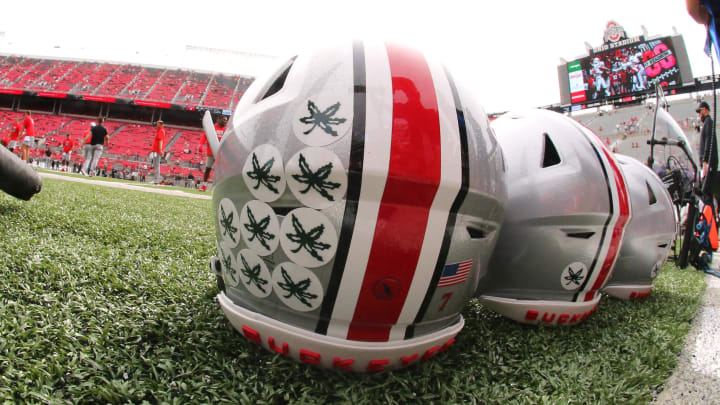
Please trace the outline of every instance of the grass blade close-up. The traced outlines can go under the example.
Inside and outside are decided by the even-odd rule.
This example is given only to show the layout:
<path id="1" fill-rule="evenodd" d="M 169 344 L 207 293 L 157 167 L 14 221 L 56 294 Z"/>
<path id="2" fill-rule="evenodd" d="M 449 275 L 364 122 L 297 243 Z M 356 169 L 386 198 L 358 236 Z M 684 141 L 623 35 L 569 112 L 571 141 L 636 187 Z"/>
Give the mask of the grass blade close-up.
<path id="1" fill-rule="evenodd" d="M 604 296 L 594 314 L 577 326 L 549 328 L 521 326 L 490 311 L 472 299 L 463 312 L 467 324 L 449 350 L 433 359 L 403 370 L 364 374 L 322 370 L 275 355 L 248 341 L 231 327 L 214 296 L 219 292 L 207 263 L 216 249 L 211 201 L 207 201 L 45 179 L 42 192 L 26 203 L 0 192 L 0 401 L 7 403 L 305 403 L 627 403 L 650 403 L 672 372 L 702 298 L 705 274 L 690 268 L 683 271 L 668 263 L 660 274 L 650 297 L 639 301 L 620 301 Z"/>

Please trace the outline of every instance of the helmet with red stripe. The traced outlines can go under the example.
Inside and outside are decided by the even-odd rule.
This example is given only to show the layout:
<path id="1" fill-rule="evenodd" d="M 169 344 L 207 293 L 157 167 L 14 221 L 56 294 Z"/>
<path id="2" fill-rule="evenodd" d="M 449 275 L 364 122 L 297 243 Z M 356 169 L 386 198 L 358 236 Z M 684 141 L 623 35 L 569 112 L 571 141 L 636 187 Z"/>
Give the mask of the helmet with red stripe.
<path id="1" fill-rule="evenodd" d="M 636 299 L 645 297 L 651 293 L 654 279 L 664 264 L 669 254 L 676 231 L 676 221 L 671 198 L 662 180 L 649 168 L 632 157 L 616 154 L 615 156 L 627 180 L 633 211 L 632 220 L 628 223 L 625 238 L 612 276 L 603 290 L 611 296 L 622 299 Z"/>
<path id="2" fill-rule="evenodd" d="M 477 287 L 479 270 L 487 265 L 504 211 L 505 190 L 502 154 L 483 110 L 439 63 L 412 49 L 388 43 L 358 41 L 330 47 L 288 59 L 273 74 L 252 84 L 239 103 L 215 155 L 217 183 L 213 193 L 219 258 L 212 263 L 222 282 L 219 300 L 224 312 L 238 331 L 266 348 L 301 361 L 325 367 L 364 371 L 403 367 L 431 357 L 449 347 L 464 324 L 460 311 Z"/>
<path id="3" fill-rule="evenodd" d="M 516 321 L 531 324 L 575 324 L 585 319 L 595 310 L 600 298 L 599 290 L 605 285 L 616 261 L 630 213 L 630 205 L 625 180 L 617 162 L 603 143 L 596 135 L 570 118 L 550 111 L 535 110 L 526 112 L 505 114 L 492 123 L 503 150 L 508 169 L 507 174 L 508 199 L 505 218 L 496 247 L 486 273 L 482 277 L 478 292 L 486 306 Z"/>

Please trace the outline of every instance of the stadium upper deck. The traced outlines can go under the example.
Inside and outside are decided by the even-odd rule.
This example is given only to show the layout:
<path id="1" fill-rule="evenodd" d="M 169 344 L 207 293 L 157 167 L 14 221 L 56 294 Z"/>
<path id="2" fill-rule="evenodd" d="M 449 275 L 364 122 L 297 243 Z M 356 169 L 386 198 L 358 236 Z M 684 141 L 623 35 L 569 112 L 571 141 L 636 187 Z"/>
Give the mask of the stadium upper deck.
<path id="1" fill-rule="evenodd" d="M 118 100 L 131 101 L 139 105 L 159 107 L 168 107 L 172 105 L 179 105 L 189 109 L 205 108 L 224 109 L 232 109 L 252 81 L 249 77 L 216 73 L 203 73 L 184 70 L 99 62 L 59 60 L 0 55 L 0 93 L 9 94 L 22 94 L 26 92 L 32 92 L 44 97 L 65 98 L 69 96 L 76 96 L 95 101 L 114 102 Z"/>

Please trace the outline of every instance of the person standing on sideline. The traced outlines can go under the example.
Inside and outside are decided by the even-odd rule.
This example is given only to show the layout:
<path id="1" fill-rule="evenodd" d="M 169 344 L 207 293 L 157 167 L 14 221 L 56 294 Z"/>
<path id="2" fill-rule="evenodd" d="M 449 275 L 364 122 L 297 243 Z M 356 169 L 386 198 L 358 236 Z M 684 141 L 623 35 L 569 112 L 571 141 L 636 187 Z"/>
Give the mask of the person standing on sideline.
<path id="1" fill-rule="evenodd" d="M 207 183 L 214 165 L 215 160 L 212 151 L 210 147 L 207 143 L 207 138 L 204 133 L 201 138 L 200 149 L 205 145 L 207 157 L 205 170 L 203 178 L 203 184 L 200 189 L 201 191 L 205 191 L 207 187 Z M 220 141 L 224 132 L 226 125 L 227 119 L 224 115 L 220 115 L 214 125 L 216 132 L 218 136 L 218 141 Z"/>
<path id="2" fill-rule="evenodd" d="M 12 152 L 14 152 L 14 149 L 18 146 L 18 142 L 19 136 L 22 131 L 22 125 L 19 123 L 23 120 L 22 116 L 18 116 L 12 126 L 11 132 L 10 133 L 8 149 Z"/>
<path id="3" fill-rule="evenodd" d="M 69 164 L 71 160 L 72 151 L 75 145 L 74 141 L 71 139 L 70 134 L 66 132 L 66 138 L 62 145 L 63 145 L 62 162 L 60 169 L 60 171 L 64 171 L 67 172 L 69 168 Z M 64 165 L 64 170 L 63 168 Z"/>
<path id="4" fill-rule="evenodd" d="M 156 123 L 157 128 L 155 137 L 153 143 L 151 152 L 149 156 L 149 160 L 154 167 L 154 178 L 152 182 L 154 184 L 160 183 L 161 179 L 160 170 L 160 161 L 162 157 L 165 145 L 165 134 L 164 123 L 161 119 Z"/>
<path id="5" fill-rule="evenodd" d="M 716 135 L 713 131 L 713 121 L 710 115 L 710 106 L 706 101 L 701 101 L 696 110 L 699 115 L 702 122 L 702 127 L 700 135 L 700 156 L 702 164 L 702 172 L 704 180 L 703 185 L 703 193 L 707 196 L 713 197 L 716 210 L 718 207 L 718 202 L 720 202 L 720 173 L 718 170 L 718 161 L 717 140 Z"/>
<path id="6" fill-rule="evenodd" d="M 104 119 L 103 117 L 99 117 L 96 125 L 91 128 L 89 135 L 89 151 L 81 169 L 81 174 L 86 175 L 84 176 L 94 175 L 97 167 L 97 164 L 102 154 L 104 145 L 109 139 L 108 133 L 106 129 L 103 125 Z"/>
<path id="7" fill-rule="evenodd" d="M 30 149 L 34 147 L 35 139 L 34 121 L 32 118 L 29 109 L 25 114 L 23 122 L 23 128 L 25 136 L 22 142 L 21 151 L 22 149 L 22 160 L 27 162 L 29 157 Z"/>

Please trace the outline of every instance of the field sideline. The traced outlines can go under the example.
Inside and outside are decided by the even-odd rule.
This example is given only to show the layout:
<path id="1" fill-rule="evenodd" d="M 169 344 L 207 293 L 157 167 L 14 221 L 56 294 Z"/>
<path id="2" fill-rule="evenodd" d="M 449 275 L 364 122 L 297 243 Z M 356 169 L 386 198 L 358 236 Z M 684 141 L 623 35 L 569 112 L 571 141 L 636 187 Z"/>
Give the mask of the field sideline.
<path id="1" fill-rule="evenodd" d="M 410 369 L 374 374 L 352 374 L 321 370 L 274 355 L 247 341 L 229 325 L 215 299 L 217 289 L 207 261 L 215 249 L 213 217 L 210 201 L 94 186 L 44 178 L 42 192 L 26 203 L 0 192 L 0 401 L 11 403 L 301 403 L 634 403 L 647 403 L 654 398 L 672 372 L 705 287 L 703 272 L 678 269 L 669 263 L 660 274 L 653 295 L 641 302 L 624 302 L 603 297 L 595 314 L 576 327 L 540 328 L 518 325 L 489 311 L 473 299 L 463 311 L 467 325 L 449 351 Z"/>

